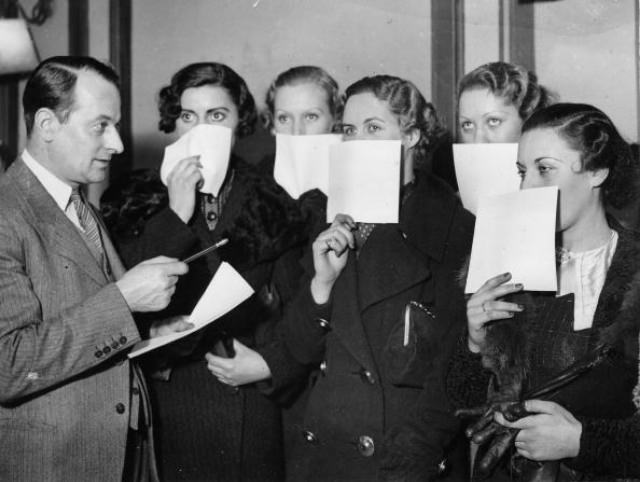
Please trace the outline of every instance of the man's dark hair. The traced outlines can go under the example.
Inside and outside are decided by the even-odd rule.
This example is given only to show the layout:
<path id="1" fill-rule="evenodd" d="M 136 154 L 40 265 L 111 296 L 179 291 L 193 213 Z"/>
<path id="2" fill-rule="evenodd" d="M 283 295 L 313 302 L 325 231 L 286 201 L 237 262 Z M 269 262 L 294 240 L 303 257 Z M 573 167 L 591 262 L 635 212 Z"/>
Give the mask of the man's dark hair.
<path id="1" fill-rule="evenodd" d="M 60 122 L 65 122 L 70 112 L 74 98 L 74 90 L 77 79 L 77 73 L 82 70 L 94 72 L 112 84 L 119 88 L 119 77 L 112 67 L 91 57 L 81 56 L 57 56 L 46 59 L 37 66 L 27 82 L 23 96 L 23 106 L 27 135 L 31 134 L 33 127 L 36 112 L 41 108 L 48 108 L 54 111 Z"/>

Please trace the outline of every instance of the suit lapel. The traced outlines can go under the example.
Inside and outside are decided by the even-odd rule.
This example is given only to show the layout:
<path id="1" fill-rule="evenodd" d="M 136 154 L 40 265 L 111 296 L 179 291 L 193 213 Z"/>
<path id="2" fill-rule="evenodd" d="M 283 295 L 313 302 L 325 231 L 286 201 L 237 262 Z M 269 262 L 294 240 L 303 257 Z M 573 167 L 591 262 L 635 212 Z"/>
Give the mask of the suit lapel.
<path id="1" fill-rule="evenodd" d="M 14 186 L 24 201 L 25 208 L 34 219 L 34 227 L 41 232 L 43 236 L 57 253 L 76 265 L 101 285 L 107 282 L 105 275 L 86 244 L 78 230 L 74 225 L 58 207 L 53 199 L 22 160 L 17 160 L 15 168 L 6 174 L 14 178 Z"/>

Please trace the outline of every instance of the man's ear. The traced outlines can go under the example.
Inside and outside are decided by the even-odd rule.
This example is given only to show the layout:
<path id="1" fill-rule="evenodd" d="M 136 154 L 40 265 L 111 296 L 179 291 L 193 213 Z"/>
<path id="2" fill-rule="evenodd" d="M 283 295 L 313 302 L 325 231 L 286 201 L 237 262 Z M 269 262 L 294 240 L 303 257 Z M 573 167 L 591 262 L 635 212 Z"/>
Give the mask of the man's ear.
<path id="1" fill-rule="evenodd" d="M 596 188 L 600 187 L 604 183 L 607 178 L 609 174 L 609 168 L 601 168 L 592 171 L 588 171 L 589 179 L 590 184 L 592 188 Z"/>
<path id="2" fill-rule="evenodd" d="M 38 132 L 41 138 L 46 142 L 51 142 L 54 138 L 60 126 L 60 121 L 54 111 L 48 108 L 41 108 L 36 111 L 34 118 L 34 123 L 33 128 L 34 132 Z"/>
<path id="3" fill-rule="evenodd" d="M 403 144 L 406 150 L 413 148 L 417 144 L 420 139 L 421 134 L 418 128 L 411 128 L 403 134 Z"/>

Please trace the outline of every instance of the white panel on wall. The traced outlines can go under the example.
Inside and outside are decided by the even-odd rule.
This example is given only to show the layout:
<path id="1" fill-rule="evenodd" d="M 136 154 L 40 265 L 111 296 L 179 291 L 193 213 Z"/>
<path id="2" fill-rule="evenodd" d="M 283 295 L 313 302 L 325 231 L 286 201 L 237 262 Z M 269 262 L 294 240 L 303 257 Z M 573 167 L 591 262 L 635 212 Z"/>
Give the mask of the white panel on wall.
<path id="1" fill-rule="evenodd" d="M 464 59 L 464 73 L 468 72 L 483 64 L 499 60 L 500 56 L 500 0 L 465 0 L 464 5 L 465 34 Z"/>
<path id="2" fill-rule="evenodd" d="M 563 101 L 590 103 L 600 108 L 611 117 L 625 138 L 630 141 L 638 141 L 637 83 L 636 64 L 635 0 L 564 0 L 559 2 L 541 2 L 535 4 L 535 46 L 536 70 L 541 81 L 557 93 Z"/>
<path id="3" fill-rule="evenodd" d="M 378 73 L 388 73 L 411 79 L 429 98 L 430 94 L 430 3 L 423 0 L 217 0 L 136 0 L 133 4 L 132 27 L 132 122 L 134 142 L 134 162 L 136 166 L 157 166 L 164 146 L 169 139 L 157 130 L 156 96 L 159 89 L 168 82 L 172 73 L 190 62 L 212 60 L 227 63 L 245 78 L 261 107 L 267 87 L 277 73 L 292 66 L 303 64 L 314 64 L 326 68 L 343 87 L 363 76 Z"/>

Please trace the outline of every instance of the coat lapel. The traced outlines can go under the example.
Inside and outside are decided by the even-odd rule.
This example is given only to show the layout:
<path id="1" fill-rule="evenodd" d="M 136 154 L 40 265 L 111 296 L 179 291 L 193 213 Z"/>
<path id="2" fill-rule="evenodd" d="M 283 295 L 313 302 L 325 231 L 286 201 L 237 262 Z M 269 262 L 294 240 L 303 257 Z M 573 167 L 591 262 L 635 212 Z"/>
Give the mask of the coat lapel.
<path id="1" fill-rule="evenodd" d="M 381 225 L 375 228 L 364 245 L 358 259 L 351 252 L 349 259 L 334 288 L 334 306 L 342 308 L 332 314 L 333 328 L 336 334 L 351 353 L 362 365 L 372 370 L 375 366 L 363 323 L 367 308 L 399 294 L 420 283 L 427 282 L 431 277 L 430 260 L 441 263 L 445 254 L 456 201 L 455 197 L 435 179 L 428 177 L 419 177 L 416 182 L 415 190 L 403 205 L 399 225 Z M 428 297 L 434 295 L 433 290 L 424 289 L 423 294 Z M 423 299 L 426 303 L 432 300 Z"/>
<path id="2" fill-rule="evenodd" d="M 97 282 L 102 285 L 107 282 L 105 275 L 76 228 L 73 224 L 59 208 L 53 199 L 22 160 L 17 160 L 13 169 L 5 174 L 13 177 L 15 187 L 25 204 L 25 208 L 34 219 L 34 227 L 39 230 L 55 251 L 79 267 Z"/>

